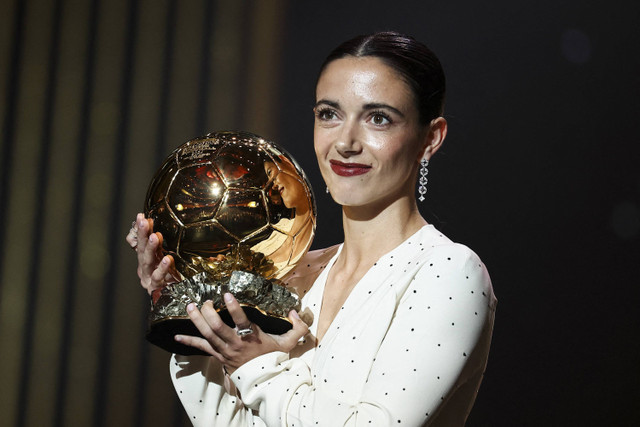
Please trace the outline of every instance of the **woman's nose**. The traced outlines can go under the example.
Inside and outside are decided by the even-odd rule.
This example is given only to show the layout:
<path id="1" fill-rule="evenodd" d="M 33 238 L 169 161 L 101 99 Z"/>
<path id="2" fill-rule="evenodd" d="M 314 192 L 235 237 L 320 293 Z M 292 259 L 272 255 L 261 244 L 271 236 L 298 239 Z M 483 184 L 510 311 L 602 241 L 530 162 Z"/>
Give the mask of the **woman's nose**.
<path id="1" fill-rule="evenodd" d="M 274 190 L 279 191 L 281 186 L 280 183 L 280 179 L 276 176 L 273 181 L 273 186 Z"/>
<path id="2" fill-rule="evenodd" d="M 361 152 L 362 148 L 361 139 L 361 132 L 356 122 L 348 119 L 343 125 L 335 145 L 335 147 L 339 154 L 344 157 L 349 157 Z"/>

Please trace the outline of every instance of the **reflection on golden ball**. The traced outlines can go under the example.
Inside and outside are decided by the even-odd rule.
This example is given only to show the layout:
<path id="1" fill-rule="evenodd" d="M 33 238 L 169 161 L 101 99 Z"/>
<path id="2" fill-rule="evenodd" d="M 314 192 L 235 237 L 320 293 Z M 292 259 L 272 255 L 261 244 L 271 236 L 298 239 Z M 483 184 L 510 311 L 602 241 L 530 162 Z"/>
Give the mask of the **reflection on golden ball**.
<path id="1" fill-rule="evenodd" d="M 235 326 L 223 299 L 225 292 L 233 293 L 251 322 L 267 333 L 282 334 L 292 327 L 287 317 L 290 310 L 299 309 L 299 297 L 287 289 L 280 280 L 291 271 L 310 247 L 315 229 L 315 204 L 310 185 L 301 169 L 286 151 L 256 135 L 245 132 L 216 132 L 187 142 L 172 153 L 157 172 L 150 185 L 145 204 L 145 215 L 153 220 L 153 228 L 163 234 L 163 252 L 173 256 L 177 268 L 185 280 L 170 284 L 153 292 L 147 339 L 167 351 L 180 354 L 205 354 L 199 350 L 177 342 L 172 338 L 177 334 L 201 336 L 189 318 L 185 308 L 192 302 L 200 307 L 209 299 L 224 321 L 231 327 Z"/>
<path id="2" fill-rule="evenodd" d="M 181 274 L 187 278 L 204 270 L 217 277 L 226 277 L 236 270 L 254 272 L 267 279 L 281 279 L 291 270 L 310 247 L 314 235 L 316 207 L 310 185 L 302 170 L 286 151 L 275 144 L 249 132 L 216 132 L 187 142 L 174 151 L 159 169 L 150 185 L 145 204 L 145 214 L 154 220 L 154 230 L 163 234 L 163 252 L 172 255 Z"/>

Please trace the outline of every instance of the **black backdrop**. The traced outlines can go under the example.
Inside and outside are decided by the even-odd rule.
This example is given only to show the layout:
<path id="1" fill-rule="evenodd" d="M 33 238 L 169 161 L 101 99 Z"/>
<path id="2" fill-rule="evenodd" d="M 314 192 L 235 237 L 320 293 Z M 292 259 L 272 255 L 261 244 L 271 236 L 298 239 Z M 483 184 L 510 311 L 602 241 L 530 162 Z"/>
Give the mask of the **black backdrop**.
<path id="1" fill-rule="evenodd" d="M 453 239 L 470 245 L 488 265 L 498 300 L 493 346 L 484 383 L 468 424 L 473 426 L 630 425 L 639 418 L 640 387 L 640 298 L 640 54 L 640 8 L 634 2 L 600 4 L 570 1 L 507 2 L 371 2 L 367 3 L 331 2 L 316 3 L 296 2 L 290 9 L 287 30 L 281 123 L 283 141 L 309 170 L 316 170 L 310 153 L 314 78 L 324 53 L 350 35 L 395 28 L 426 42 L 440 57 L 448 78 L 446 113 L 450 131 L 444 146 L 431 162 L 428 197 L 421 207 L 426 217 Z M 321 180 L 315 180 L 316 193 L 320 201 L 318 246 L 339 240 L 339 211 L 326 200 Z"/>

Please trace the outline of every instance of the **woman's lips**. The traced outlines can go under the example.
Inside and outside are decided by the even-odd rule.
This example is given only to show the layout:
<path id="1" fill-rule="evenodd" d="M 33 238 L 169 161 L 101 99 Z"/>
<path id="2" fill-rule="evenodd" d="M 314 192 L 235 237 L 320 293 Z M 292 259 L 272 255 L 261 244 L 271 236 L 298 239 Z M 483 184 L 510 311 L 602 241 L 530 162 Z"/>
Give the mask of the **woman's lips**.
<path id="1" fill-rule="evenodd" d="M 335 160 L 330 160 L 331 170 L 332 168 L 333 172 L 340 176 L 347 176 L 345 177 L 360 175 L 367 173 L 371 168 L 371 166 L 363 164 L 355 163 L 346 163 Z"/>

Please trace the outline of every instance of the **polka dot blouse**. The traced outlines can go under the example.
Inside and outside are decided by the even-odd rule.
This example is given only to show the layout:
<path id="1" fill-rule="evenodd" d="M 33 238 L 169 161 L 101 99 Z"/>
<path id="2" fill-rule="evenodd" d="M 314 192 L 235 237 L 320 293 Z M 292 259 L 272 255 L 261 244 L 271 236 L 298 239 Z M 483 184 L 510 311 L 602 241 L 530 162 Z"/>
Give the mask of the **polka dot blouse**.
<path id="1" fill-rule="evenodd" d="M 311 324 L 309 333 L 290 354 L 275 352 L 255 358 L 227 377 L 213 358 L 198 356 L 172 356 L 171 375 L 178 394 L 193 424 L 197 426 L 310 426 L 463 426 L 473 403 L 485 369 L 491 338 L 496 301 L 486 269 L 475 253 L 465 246 L 452 242 L 432 226 L 427 225 L 376 262 L 355 287 L 319 344 L 314 339 L 318 322 Z M 302 311 L 307 309 L 318 319 L 326 278 L 341 248 L 322 268 L 322 272 L 302 299 Z"/>

